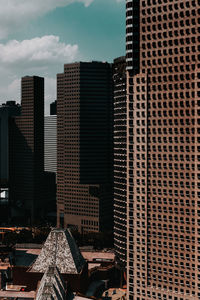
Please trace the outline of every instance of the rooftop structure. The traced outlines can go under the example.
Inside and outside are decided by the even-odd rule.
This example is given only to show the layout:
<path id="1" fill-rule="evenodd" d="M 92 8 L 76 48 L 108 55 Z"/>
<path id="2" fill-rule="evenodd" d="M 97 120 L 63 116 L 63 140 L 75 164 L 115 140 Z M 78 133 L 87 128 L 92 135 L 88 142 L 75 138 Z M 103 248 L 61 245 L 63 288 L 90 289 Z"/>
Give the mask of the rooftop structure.
<path id="1" fill-rule="evenodd" d="M 104 292 L 102 296 L 102 299 L 119 300 L 124 300 L 128 299 L 126 297 L 126 291 L 122 289 L 112 288 L 110 288 L 110 289 Z"/>
<path id="2" fill-rule="evenodd" d="M 79 274 L 83 269 L 86 263 L 86 262 L 80 252 L 70 231 L 61 229 L 53 229 L 50 233 L 43 247 L 41 252 L 37 258 L 35 262 L 30 269 L 30 273 L 31 272 L 45 273 L 47 269 L 51 266 L 56 266 L 61 274 Z"/>
<path id="3" fill-rule="evenodd" d="M 45 273 L 41 281 L 37 294 L 36 300 L 52 299 L 57 300 L 64 300 L 66 295 L 66 289 L 65 284 L 62 278 L 61 277 L 59 270 L 54 266 L 50 266 Z"/>

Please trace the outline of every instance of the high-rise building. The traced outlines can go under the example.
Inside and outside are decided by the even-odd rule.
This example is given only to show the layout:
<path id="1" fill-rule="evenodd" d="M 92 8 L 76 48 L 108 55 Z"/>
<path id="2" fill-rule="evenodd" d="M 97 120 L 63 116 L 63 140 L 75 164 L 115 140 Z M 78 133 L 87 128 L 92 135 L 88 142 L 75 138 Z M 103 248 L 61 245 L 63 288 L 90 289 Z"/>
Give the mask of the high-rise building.
<path id="1" fill-rule="evenodd" d="M 16 104 L 15 101 L 7 101 L 7 102 L 1 105 L 0 108 L 0 223 L 4 223 L 4 224 L 8 222 L 10 213 L 9 194 L 10 179 L 9 172 L 10 161 L 9 160 L 9 148 L 10 142 L 9 144 L 10 128 L 10 120 L 12 116 L 16 116 L 20 114 L 20 105 Z"/>
<path id="2" fill-rule="evenodd" d="M 71 227 L 77 228 L 80 232 L 91 231 L 103 231 L 112 228 L 113 218 L 112 171 L 112 68 L 110 64 L 98 62 L 79 62 L 81 63 L 66 64 L 64 67 L 64 73 L 57 76 L 57 136 L 58 161 L 57 170 L 57 214 L 58 226 Z"/>
<path id="3" fill-rule="evenodd" d="M 44 125 L 44 172 L 45 170 L 44 177 L 44 189 L 45 191 L 44 198 L 48 199 L 48 207 L 46 211 L 47 215 L 46 218 L 48 222 L 55 226 L 56 222 L 57 215 L 56 210 L 56 185 L 57 163 L 57 115 L 52 115 L 48 116 L 45 116 Z"/>
<path id="4" fill-rule="evenodd" d="M 27 222 L 32 223 L 36 222 L 40 217 L 44 208 L 43 189 L 44 156 L 44 78 L 35 76 L 31 77 L 27 76 L 22 78 L 21 87 L 21 115 L 12 119 L 12 132 L 10 140 L 10 198 L 13 211 L 13 215 L 18 216 L 18 220 L 27 224 Z"/>
<path id="5" fill-rule="evenodd" d="M 57 113 L 57 100 L 56 100 L 50 104 L 50 115 L 56 115 Z"/>
<path id="6" fill-rule="evenodd" d="M 200 135 L 200 66 L 199 62 L 200 50 L 199 31 L 200 1 L 163 0 L 152 1 L 126 0 L 127 75 L 127 106 L 128 110 L 127 153 L 128 160 L 127 181 L 128 218 L 127 235 L 128 299 L 141 300 L 153 299 L 192 300 L 200 299 L 200 200 L 200 186 L 199 182 L 200 174 Z"/>
<path id="7" fill-rule="evenodd" d="M 0 187 L 9 185 L 9 141 L 10 123 L 10 119 L 12 116 L 16 116 L 20 114 L 20 105 L 16 104 L 16 102 L 14 101 L 7 101 L 7 102 L 1 105 L 0 108 Z"/>
<path id="8" fill-rule="evenodd" d="M 48 172 L 52 172 L 56 173 L 57 171 L 57 115 L 52 115 L 48 116 L 45 116 L 44 127 L 44 161 L 45 171 Z"/>
<path id="9" fill-rule="evenodd" d="M 127 216 L 126 212 L 127 208 L 127 178 L 126 171 L 127 167 L 126 144 L 127 119 L 126 88 L 126 64 L 125 57 L 119 57 L 114 60 L 113 67 L 114 96 L 114 130 L 113 134 L 114 140 L 114 241 L 116 256 L 120 266 L 125 269 L 126 265 L 126 251 L 127 221 L 126 223 Z"/>

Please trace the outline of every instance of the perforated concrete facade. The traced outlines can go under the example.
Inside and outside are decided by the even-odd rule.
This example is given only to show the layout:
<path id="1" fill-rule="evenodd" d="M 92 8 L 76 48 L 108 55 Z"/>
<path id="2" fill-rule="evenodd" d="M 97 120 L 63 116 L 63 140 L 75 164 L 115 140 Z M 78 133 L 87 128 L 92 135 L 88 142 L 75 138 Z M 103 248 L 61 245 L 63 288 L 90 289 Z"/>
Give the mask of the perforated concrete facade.
<path id="1" fill-rule="evenodd" d="M 200 299 L 200 265 L 199 261 L 200 253 L 200 203 L 199 199 L 200 195 L 200 154 L 200 127 L 200 64 L 199 25 L 200 1 L 155 0 L 149 1 L 137 1 L 127 1 L 127 82 L 128 94 L 127 98 L 128 118 L 128 130 L 127 145 L 129 162 L 127 174 L 128 186 L 128 288 L 129 292 L 128 299 L 140 300 L 153 299 L 192 300 Z"/>

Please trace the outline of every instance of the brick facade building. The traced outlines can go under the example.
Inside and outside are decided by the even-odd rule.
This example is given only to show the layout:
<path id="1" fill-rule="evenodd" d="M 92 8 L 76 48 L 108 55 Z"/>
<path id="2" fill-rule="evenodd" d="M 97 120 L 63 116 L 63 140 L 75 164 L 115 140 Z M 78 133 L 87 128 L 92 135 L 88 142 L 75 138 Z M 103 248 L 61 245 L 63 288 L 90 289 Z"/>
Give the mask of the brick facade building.
<path id="1" fill-rule="evenodd" d="M 64 73 L 57 76 L 57 145 L 58 149 L 57 182 L 57 226 L 72 227 L 76 228 L 81 232 L 95 231 L 96 232 L 112 229 L 113 209 L 112 174 L 112 68 L 110 64 L 98 62 L 79 62 L 81 63 L 66 64 L 64 67 Z"/>
<path id="2" fill-rule="evenodd" d="M 200 298 L 199 256 L 200 188 L 199 182 L 200 174 L 199 154 L 200 114 L 200 71 L 199 56 L 200 52 L 199 39 L 199 23 L 200 1 L 172 1 L 163 0 L 153 1 L 126 0 L 127 76 L 127 101 L 128 117 L 127 146 L 128 168 L 127 172 L 128 188 L 128 299 L 141 300 L 153 299 L 196 300 Z"/>

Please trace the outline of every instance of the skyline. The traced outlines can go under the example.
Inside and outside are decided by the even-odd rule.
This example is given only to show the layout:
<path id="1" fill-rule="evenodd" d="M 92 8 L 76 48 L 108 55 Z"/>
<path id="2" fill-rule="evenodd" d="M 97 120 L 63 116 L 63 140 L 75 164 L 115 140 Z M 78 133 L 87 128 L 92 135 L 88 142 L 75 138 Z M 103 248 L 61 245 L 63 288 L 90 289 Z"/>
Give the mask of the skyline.
<path id="1" fill-rule="evenodd" d="M 125 42 L 124 38 L 125 28 L 125 1 L 113 0 L 59 0 L 55 2 L 54 0 L 48 0 L 42 3 L 36 0 L 33 4 L 30 0 L 20 0 L 17 7 L 15 6 L 16 0 L 0 0 L 1 7 L 0 18 L 0 72 L 1 76 L 0 91 L 0 104 L 11 99 L 20 102 L 20 78 L 26 75 L 33 75 L 44 76 L 46 80 L 45 113 L 49 113 L 49 104 L 56 99 L 56 74 L 63 72 L 63 64 L 78 61 L 90 61 L 94 60 L 111 62 L 115 58 L 125 54 Z"/>
<path id="2" fill-rule="evenodd" d="M 46 229 L 51 226 L 56 226 L 57 237 L 47 247 L 51 253 L 54 245 L 55 251 L 66 248 L 61 238 L 64 229 L 70 229 L 84 250 L 93 251 L 101 249 L 105 252 L 114 251 L 113 266 L 110 260 L 100 255 L 98 259 L 90 257 L 76 279 L 74 272 L 62 271 L 67 284 L 66 293 L 71 298 L 70 292 L 80 292 L 81 296 L 105 299 L 109 297 L 108 291 L 102 292 L 108 287 L 112 288 L 111 299 L 118 297 L 116 288 L 124 292 L 119 297 L 129 300 L 200 300 L 200 105 L 200 44 L 199 33 L 200 1 L 188 0 L 148 0 L 80 0 L 57 0 L 47 0 L 40 5 L 39 0 L 31 4 L 30 0 L 9 0 L 9 14 L 15 1 L 24 4 L 13 11 L 13 22 L 16 32 L 11 32 L 10 25 L 0 28 L 0 64 L 3 57 L 6 72 L 28 71 L 29 76 L 22 75 L 22 106 L 10 101 L 0 107 L 0 184 L 1 226 L 5 226 L 5 245 L 12 246 L 19 240 L 15 237 L 6 245 L 6 230 L 15 230 L 14 226 L 25 226 L 33 232 L 29 242 L 36 240 L 33 234 L 40 228 Z M 37 294 L 41 273 L 46 274 L 46 267 L 39 270 L 20 264 L 18 271 L 16 261 L 8 252 L 7 260 L 10 264 L 6 277 L 2 272 L 2 286 L 8 293 L 8 283 L 35 292 L 35 299 L 40 300 Z M 56 127 L 51 124 L 44 129 L 44 78 L 47 78 L 47 97 L 46 106 L 56 98 L 53 94 L 57 85 L 56 115 L 52 115 Z M 123 28 L 120 6 L 125 4 L 126 31 L 122 34 L 127 49 L 119 54 L 123 41 L 119 42 L 121 34 L 113 33 Z M 51 161 L 57 169 L 45 170 L 44 161 L 54 151 Z M 49 152 L 45 150 L 47 138 L 53 146 Z M 16 78 L 13 82 L 13 90 L 20 87 Z M 105 287 L 98 285 L 94 292 L 94 282 L 105 283 Z M 66 254 L 61 251 L 59 255 L 64 263 Z M 38 258 L 46 264 L 51 256 L 46 253 L 47 260 Z M 47 281 L 44 297 L 51 287 Z M 59 269 L 59 264 L 56 257 L 54 266 Z M 109 240 L 105 250 L 103 241 Z M 32 71 L 38 76 L 30 76 Z M 97 274 L 99 264 L 101 274 Z"/>

